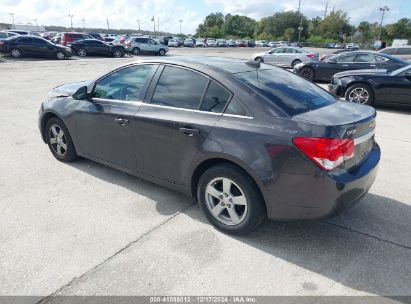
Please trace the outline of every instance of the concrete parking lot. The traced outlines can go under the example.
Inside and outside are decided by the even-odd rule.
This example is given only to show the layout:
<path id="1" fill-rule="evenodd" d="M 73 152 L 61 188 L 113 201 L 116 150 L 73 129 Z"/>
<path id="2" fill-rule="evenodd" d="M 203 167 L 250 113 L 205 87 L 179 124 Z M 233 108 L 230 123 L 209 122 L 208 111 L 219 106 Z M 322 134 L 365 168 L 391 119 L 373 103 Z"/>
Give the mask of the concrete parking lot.
<path id="1" fill-rule="evenodd" d="M 92 58 L 62 61 L 42 60 L 8 60 L 0 64 L 0 295 L 317 295 L 371 295 L 388 296 L 411 295 L 411 161 L 411 111 L 378 108 L 377 139 L 382 149 L 382 160 L 377 178 L 369 194 L 356 206 L 334 219 L 309 222 L 267 222 L 257 231 L 245 237 L 233 237 L 220 233 L 207 223 L 194 200 L 118 171 L 84 159 L 68 164 L 56 161 L 42 141 L 37 126 L 37 112 L 49 89 L 64 83 L 92 79 L 136 58 Z M 241 49 L 171 49 L 170 55 L 201 54 L 245 58 L 257 50 Z"/>

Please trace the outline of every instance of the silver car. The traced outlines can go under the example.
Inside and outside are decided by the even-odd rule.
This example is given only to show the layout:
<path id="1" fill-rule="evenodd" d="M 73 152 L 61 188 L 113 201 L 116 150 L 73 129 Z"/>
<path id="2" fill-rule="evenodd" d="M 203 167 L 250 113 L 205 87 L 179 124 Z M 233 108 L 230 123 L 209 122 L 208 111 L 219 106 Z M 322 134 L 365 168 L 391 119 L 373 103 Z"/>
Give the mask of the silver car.
<path id="1" fill-rule="evenodd" d="M 146 37 L 131 37 L 126 41 L 125 46 L 126 50 L 134 55 L 145 54 L 157 54 L 161 56 L 164 56 L 169 50 L 168 46 L 160 44 L 154 40 L 150 38 Z"/>
<path id="2" fill-rule="evenodd" d="M 409 45 L 407 46 L 388 47 L 386 48 L 381 50 L 377 53 L 381 53 L 398 57 L 402 59 L 407 61 L 411 61 L 411 46 Z"/>
<path id="3" fill-rule="evenodd" d="M 299 48 L 295 47 L 277 47 L 279 48 L 274 48 L 267 52 L 258 53 L 253 55 L 252 60 L 256 61 L 283 67 L 292 68 L 297 64 L 301 63 L 305 63 L 319 60 L 319 54 L 310 53 L 304 49 Z"/>

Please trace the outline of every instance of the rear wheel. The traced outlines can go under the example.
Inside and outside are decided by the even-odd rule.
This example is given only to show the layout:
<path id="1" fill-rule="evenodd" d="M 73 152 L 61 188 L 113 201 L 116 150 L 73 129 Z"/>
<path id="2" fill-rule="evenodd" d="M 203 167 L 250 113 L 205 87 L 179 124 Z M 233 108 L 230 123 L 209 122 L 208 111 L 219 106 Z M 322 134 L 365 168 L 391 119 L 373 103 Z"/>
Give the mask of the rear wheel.
<path id="1" fill-rule="evenodd" d="M 256 228 L 266 218 L 265 204 L 256 186 L 250 177 L 237 167 L 227 164 L 213 166 L 207 170 L 200 178 L 197 191 L 198 201 L 206 217 L 216 228 L 228 233 L 235 234 L 245 234 L 250 232 Z"/>
<path id="2" fill-rule="evenodd" d="M 140 49 L 138 48 L 133 48 L 132 52 L 134 56 L 135 55 L 139 55 L 140 53 Z"/>
<path id="3" fill-rule="evenodd" d="M 372 105 L 372 104 L 374 100 L 374 93 L 372 89 L 368 85 L 364 84 L 357 84 L 348 88 L 345 95 L 345 99 L 348 101 L 367 105 Z"/>
<path id="4" fill-rule="evenodd" d="M 160 49 L 159 51 L 159 55 L 161 56 L 165 56 L 166 53 L 164 49 Z"/>
<path id="5" fill-rule="evenodd" d="M 10 53 L 13 58 L 18 58 L 22 56 L 22 52 L 18 49 L 17 48 L 13 48 Z"/>
<path id="6" fill-rule="evenodd" d="M 57 59 L 60 60 L 61 60 L 65 59 L 65 55 L 63 51 L 57 51 L 56 56 Z"/>
<path id="7" fill-rule="evenodd" d="M 113 55 L 114 57 L 119 58 L 123 56 L 123 52 L 119 49 L 115 49 L 117 50 L 114 50 Z"/>
<path id="8" fill-rule="evenodd" d="M 79 48 L 77 52 L 78 56 L 83 57 L 85 57 L 87 54 L 87 50 L 83 48 Z"/>
<path id="9" fill-rule="evenodd" d="M 294 68 L 294 66 L 302 62 L 300 61 L 302 60 L 297 59 L 293 61 L 291 65 L 292 68 Z"/>
<path id="10" fill-rule="evenodd" d="M 303 78 L 312 81 L 314 80 L 315 74 L 314 70 L 310 67 L 304 67 L 299 71 L 299 75 Z"/>
<path id="11" fill-rule="evenodd" d="M 47 121 L 46 128 L 46 139 L 50 150 L 55 158 L 63 162 L 69 162 L 74 160 L 77 156 L 75 148 L 70 135 L 66 127 L 62 121 L 58 117 L 53 117 Z"/>

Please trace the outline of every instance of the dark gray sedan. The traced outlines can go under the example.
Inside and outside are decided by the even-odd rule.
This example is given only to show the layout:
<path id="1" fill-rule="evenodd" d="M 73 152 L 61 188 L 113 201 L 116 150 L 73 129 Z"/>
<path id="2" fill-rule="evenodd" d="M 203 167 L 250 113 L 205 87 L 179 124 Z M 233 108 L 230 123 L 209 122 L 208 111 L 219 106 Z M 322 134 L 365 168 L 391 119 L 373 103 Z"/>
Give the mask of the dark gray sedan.
<path id="1" fill-rule="evenodd" d="M 39 123 L 42 138 L 59 161 L 68 162 L 80 156 L 96 161 L 176 190 L 196 198 L 209 221 L 218 228 L 227 232 L 241 234 L 251 231 L 267 217 L 271 219 L 315 219 L 333 215 L 362 198 L 370 188 L 375 178 L 380 157 L 380 149 L 374 139 L 376 111 L 368 106 L 339 102 L 330 94 L 316 85 L 282 69 L 263 64 L 238 60 L 208 57 L 187 57 L 162 60 L 149 60 L 123 66 L 93 81 L 63 85 L 50 91 L 48 99 L 41 104 Z"/>

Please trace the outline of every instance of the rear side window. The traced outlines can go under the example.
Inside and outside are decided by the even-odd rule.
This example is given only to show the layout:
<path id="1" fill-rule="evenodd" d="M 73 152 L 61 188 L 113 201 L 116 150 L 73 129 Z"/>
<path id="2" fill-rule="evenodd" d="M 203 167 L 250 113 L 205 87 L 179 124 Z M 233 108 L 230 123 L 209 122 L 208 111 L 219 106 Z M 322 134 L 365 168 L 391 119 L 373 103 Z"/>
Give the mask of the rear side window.
<path id="1" fill-rule="evenodd" d="M 35 38 L 32 39 L 34 44 L 39 45 L 47 45 L 47 42 L 41 39 L 33 39 Z"/>
<path id="2" fill-rule="evenodd" d="M 397 55 L 411 55 L 411 48 L 399 48 L 396 54 Z"/>
<path id="3" fill-rule="evenodd" d="M 227 103 L 231 97 L 231 93 L 213 81 L 212 81 L 209 86 L 206 94 L 200 106 L 200 110 L 210 112 L 222 113 Z"/>
<path id="4" fill-rule="evenodd" d="M 343 63 L 349 63 L 354 62 L 354 59 L 356 55 L 354 54 L 344 54 L 342 55 L 341 55 L 336 58 L 334 58 L 338 61 L 336 62 Z"/>
<path id="5" fill-rule="evenodd" d="M 195 72 L 189 70 L 168 66 L 166 66 L 163 71 L 158 82 L 153 95 L 151 103 L 167 106 L 189 109 L 199 109 L 200 103 L 203 97 L 209 79 Z M 184 83 L 184 86 L 180 85 Z"/>
<path id="6" fill-rule="evenodd" d="M 375 62 L 375 56 L 371 54 L 359 54 L 355 57 L 355 61 L 353 62 L 362 63 L 366 63 Z"/>
<path id="7" fill-rule="evenodd" d="M 142 43 L 147 43 L 148 41 L 148 39 L 146 38 L 137 38 L 136 37 L 135 42 Z"/>
<path id="8" fill-rule="evenodd" d="M 277 106 L 289 115 L 293 116 L 332 104 L 336 102 L 336 98 L 316 85 L 294 74 L 276 67 L 275 69 L 259 70 L 248 72 L 233 74 L 239 79 L 248 84 L 269 101 Z"/>
<path id="9" fill-rule="evenodd" d="M 381 52 L 382 53 L 386 54 L 391 55 L 395 54 L 396 49 L 394 48 L 389 48 L 391 49 L 386 49 Z"/>
<path id="10" fill-rule="evenodd" d="M 19 43 L 32 43 L 32 38 L 26 37 L 24 37 L 19 39 L 16 41 Z"/>

